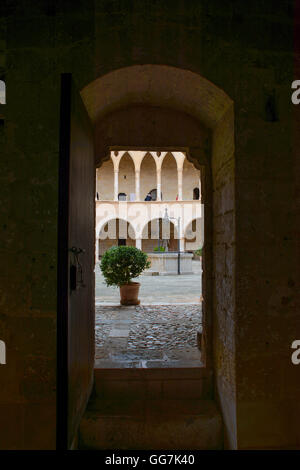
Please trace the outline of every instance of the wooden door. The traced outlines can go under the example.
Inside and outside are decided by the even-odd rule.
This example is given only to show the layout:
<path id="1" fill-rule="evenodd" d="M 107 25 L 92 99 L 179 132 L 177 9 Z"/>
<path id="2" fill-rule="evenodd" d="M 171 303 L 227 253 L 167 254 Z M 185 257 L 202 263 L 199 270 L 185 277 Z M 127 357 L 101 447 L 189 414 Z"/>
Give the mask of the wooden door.
<path id="1" fill-rule="evenodd" d="M 71 74 L 62 74 L 61 81 L 60 137 L 58 240 L 58 277 L 57 358 L 57 448 L 62 449 L 71 448 L 83 413 L 90 395 L 93 382 L 94 356 L 94 318 L 95 314 L 94 299 L 95 229 L 95 169 L 93 135 L 90 121 L 80 96 L 74 85 Z"/>

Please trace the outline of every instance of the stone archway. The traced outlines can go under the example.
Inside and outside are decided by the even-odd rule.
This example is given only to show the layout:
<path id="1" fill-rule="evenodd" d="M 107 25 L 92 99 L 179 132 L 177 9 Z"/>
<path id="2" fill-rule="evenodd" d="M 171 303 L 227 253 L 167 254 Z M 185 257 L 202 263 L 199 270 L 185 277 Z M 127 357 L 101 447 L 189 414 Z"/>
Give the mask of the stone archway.
<path id="1" fill-rule="evenodd" d="M 195 218 L 194 218 L 186 225 L 184 233 L 185 242 L 185 246 L 187 250 L 197 250 L 202 247 L 203 241 L 203 229 L 201 221 L 201 219 Z"/>
<path id="2" fill-rule="evenodd" d="M 163 246 L 167 251 L 176 251 L 177 249 L 178 242 L 176 237 L 178 236 L 176 226 L 172 221 L 166 223 L 160 218 L 152 219 L 147 221 L 145 225 L 141 231 L 142 237 L 142 250 L 146 252 L 151 252 L 158 248 L 159 246 Z"/>
<path id="3" fill-rule="evenodd" d="M 203 252 L 204 277 L 203 282 L 203 317 L 204 331 L 202 337 L 202 354 L 206 367 L 214 370 L 216 392 L 222 409 L 227 433 L 234 448 L 236 439 L 235 355 L 234 331 L 235 327 L 235 182 L 234 135 L 234 115 L 233 102 L 223 91 L 201 76 L 190 71 L 163 65 L 138 65 L 115 70 L 97 79 L 82 89 L 81 94 L 89 115 L 96 129 L 96 141 L 98 164 L 108 158 L 108 149 L 121 144 L 125 146 L 159 147 L 176 146 L 180 142 L 197 168 L 202 165 L 205 175 L 205 181 L 201 182 L 205 207 L 205 244 Z M 145 125 L 147 113 L 158 118 L 157 113 L 167 115 L 167 123 L 159 127 L 151 126 L 151 122 Z M 200 147 L 197 138 L 203 130 L 209 135 L 209 150 Z M 179 125 L 178 133 L 169 131 L 172 125 L 174 130 Z"/>
<path id="4" fill-rule="evenodd" d="M 97 243 L 96 250 L 96 259 L 104 254 L 105 251 L 111 247 L 120 245 L 120 240 L 126 240 L 125 244 L 128 246 L 135 246 L 135 240 L 136 236 L 134 228 L 128 221 L 120 218 L 111 218 L 108 220 L 104 220 L 101 225 L 99 223 L 96 229 L 96 236 Z"/>

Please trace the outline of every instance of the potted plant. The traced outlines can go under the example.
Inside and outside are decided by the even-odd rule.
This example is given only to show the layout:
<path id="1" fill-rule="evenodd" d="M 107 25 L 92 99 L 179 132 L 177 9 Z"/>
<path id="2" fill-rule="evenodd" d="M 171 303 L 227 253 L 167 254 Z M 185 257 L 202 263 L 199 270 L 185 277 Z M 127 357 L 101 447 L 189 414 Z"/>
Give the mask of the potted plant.
<path id="1" fill-rule="evenodd" d="M 147 254 L 134 247 L 126 246 L 121 246 L 108 249 L 104 254 L 101 261 L 100 268 L 104 276 L 107 286 L 119 286 L 120 289 L 121 305 L 139 305 L 140 302 L 138 298 L 140 283 L 138 282 L 134 282 L 131 280 L 137 277 L 146 269 L 150 267 L 150 262 L 148 259 Z"/>

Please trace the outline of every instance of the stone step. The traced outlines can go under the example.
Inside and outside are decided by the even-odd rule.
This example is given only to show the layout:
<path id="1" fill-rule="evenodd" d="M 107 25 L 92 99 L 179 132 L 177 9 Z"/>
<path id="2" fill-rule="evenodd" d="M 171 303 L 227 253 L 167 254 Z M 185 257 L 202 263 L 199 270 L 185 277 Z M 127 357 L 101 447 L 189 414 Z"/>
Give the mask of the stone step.
<path id="1" fill-rule="evenodd" d="M 223 436 L 221 416 L 213 400 L 182 399 L 178 400 L 167 399 L 151 400 L 124 398 L 121 394 L 119 399 L 102 399 L 101 406 L 99 400 L 95 402 L 92 399 L 82 420 L 79 431 L 79 449 L 98 450 L 104 449 L 133 450 L 147 450 L 151 449 L 164 450 L 208 450 L 223 449 Z"/>
<path id="2" fill-rule="evenodd" d="M 131 369 L 95 369 L 94 394 L 93 393 L 94 400 L 105 398 L 117 398 L 121 397 L 126 398 L 151 399 L 201 399 L 208 400 L 213 397 L 212 390 L 212 375 L 203 367 L 193 367 L 195 368 L 149 369 L 145 368 Z"/>

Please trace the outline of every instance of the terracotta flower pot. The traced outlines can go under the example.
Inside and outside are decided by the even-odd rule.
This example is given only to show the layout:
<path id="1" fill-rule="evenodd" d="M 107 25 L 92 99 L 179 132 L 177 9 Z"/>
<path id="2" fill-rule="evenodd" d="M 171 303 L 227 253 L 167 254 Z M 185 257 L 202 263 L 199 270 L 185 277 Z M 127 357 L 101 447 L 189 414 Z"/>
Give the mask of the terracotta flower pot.
<path id="1" fill-rule="evenodd" d="M 131 283 L 120 286 L 120 295 L 121 299 L 120 301 L 121 305 L 139 305 L 140 303 L 140 299 L 139 301 L 138 296 L 140 284 L 139 282 L 131 282 Z"/>

